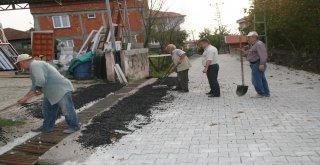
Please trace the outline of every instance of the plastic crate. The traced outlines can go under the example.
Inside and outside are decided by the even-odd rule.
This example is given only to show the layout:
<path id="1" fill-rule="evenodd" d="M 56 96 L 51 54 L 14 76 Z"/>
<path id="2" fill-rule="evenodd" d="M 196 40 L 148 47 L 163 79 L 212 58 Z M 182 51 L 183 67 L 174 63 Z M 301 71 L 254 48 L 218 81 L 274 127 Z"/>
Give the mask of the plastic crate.
<path id="1" fill-rule="evenodd" d="M 92 71 L 92 65 L 91 61 L 87 62 L 86 62 L 78 65 L 74 70 L 74 79 L 79 80 L 87 79 L 91 79 L 93 78 Z"/>

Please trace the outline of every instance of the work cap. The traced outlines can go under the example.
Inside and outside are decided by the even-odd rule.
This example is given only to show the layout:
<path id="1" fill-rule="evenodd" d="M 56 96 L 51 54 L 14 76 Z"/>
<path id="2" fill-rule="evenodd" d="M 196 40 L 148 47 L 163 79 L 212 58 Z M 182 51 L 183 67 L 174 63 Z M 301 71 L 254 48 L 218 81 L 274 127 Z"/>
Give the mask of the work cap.
<path id="1" fill-rule="evenodd" d="M 255 31 L 251 31 L 253 32 L 249 32 L 247 36 L 249 37 L 253 36 L 257 36 L 258 38 L 258 33 Z"/>
<path id="2" fill-rule="evenodd" d="M 22 54 L 20 55 L 19 55 L 16 62 L 14 63 L 16 64 L 20 63 L 18 62 L 29 60 L 33 58 L 29 55 L 27 54 Z"/>

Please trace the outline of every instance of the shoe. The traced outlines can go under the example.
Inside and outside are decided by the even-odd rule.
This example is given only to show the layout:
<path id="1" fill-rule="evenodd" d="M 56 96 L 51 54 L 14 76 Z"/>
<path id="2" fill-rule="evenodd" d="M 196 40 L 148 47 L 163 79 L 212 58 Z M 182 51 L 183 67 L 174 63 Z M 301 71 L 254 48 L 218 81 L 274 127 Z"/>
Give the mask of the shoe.
<path id="1" fill-rule="evenodd" d="M 220 95 L 215 95 L 212 94 L 208 95 L 208 97 L 220 97 Z"/>
<path id="2" fill-rule="evenodd" d="M 208 92 L 208 93 L 205 94 L 207 95 L 212 95 L 213 93 L 212 92 Z"/>
<path id="3" fill-rule="evenodd" d="M 260 94 L 256 94 L 256 95 L 249 97 L 252 98 L 263 98 L 264 96 Z"/>
<path id="4" fill-rule="evenodd" d="M 54 130 L 43 130 L 42 126 L 40 127 L 35 129 L 31 129 L 32 132 L 36 132 L 49 133 L 53 131 Z"/>
<path id="5" fill-rule="evenodd" d="M 62 132 L 66 134 L 71 134 L 79 130 L 80 129 L 75 129 L 69 128 L 65 130 Z"/>
<path id="6" fill-rule="evenodd" d="M 42 132 L 42 127 L 37 127 L 39 128 L 31 129 L 32 132 Z"/>
<path id="7" fill-rule="evenodd" d="M 179 92 L 184 93 L 188 93 L 190 91 L 188 90 L 179 90 Z"/>
<path id="8" fill-rule="evenodd" d="M 183 89 L 180 88 L 173 88 L 172 91 L 179 91 Z"/>

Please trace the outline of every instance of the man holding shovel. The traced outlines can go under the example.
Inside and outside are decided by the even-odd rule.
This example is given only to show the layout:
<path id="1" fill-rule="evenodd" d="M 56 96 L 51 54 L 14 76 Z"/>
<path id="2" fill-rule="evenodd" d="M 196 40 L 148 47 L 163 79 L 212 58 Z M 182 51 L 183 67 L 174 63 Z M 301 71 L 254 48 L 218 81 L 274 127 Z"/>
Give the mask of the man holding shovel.
<path id="1" fill-rule="evenodd" d="M 27 54 L 22 54 L 18 56 L 16 64 L 19 64 L 21 68 L 26 70 L 29 69 L 30 73 L 30 78 L 32 81 L 32 85 L 31 89 L 25 96 L 18 100 L 18 104 L 22 104 L 26 103 L 29 98 L 33 96 L 38 96 L 44 94 L 42 109 L 42 113 L 44 117 L 43 125 L 37 129 L 31 130 L 35 132 L 40 132 L 47 133 L 53 131 L 59 108 L 61 109 L 69 128 L 62 132 L 70 134 L 80 129 L 79 119 L 75 111 L 74 105 L 72 99 L 72 95 L 73 87 L 70 81 L 62 76 L 54 67 L 47 63 L 42 61 L 33 60 L 32 57 Z"/>
<path id="2" fill-rule="evenodd" d="M 250 32 L 247 36 L 248 38 L 248 42 L 250 46 L 249 50 L 247 52 L 247 59 L 250 63 L 250 66 L 252 70 L 252 83 L 257 93 L 256 98 L 266 97 L 270 97 L 270 93 L 267 80 L 266 81 L 265 73 L 267 66 L 266 64 L 268 56 L 265 44 L 262 41 L 258 40 L 258 33 L 254 31 Z"/>
<path id="3" fill-rule="evenodd" d="M 173 89 L 182 92 L 189 92 L 188 84 L 189 80 L 188 75 L 189 68 L 191 68 L 191 65 L 189 60 L 185 52 L 179 49 L 176 49 L 176 46 L 172 44 L 170 44 L 166 47 L 166 51 L 172 55 L 172 59 L 173 63 L 176 67 L 177 75 L 177 85 L 175 89 Z"/>

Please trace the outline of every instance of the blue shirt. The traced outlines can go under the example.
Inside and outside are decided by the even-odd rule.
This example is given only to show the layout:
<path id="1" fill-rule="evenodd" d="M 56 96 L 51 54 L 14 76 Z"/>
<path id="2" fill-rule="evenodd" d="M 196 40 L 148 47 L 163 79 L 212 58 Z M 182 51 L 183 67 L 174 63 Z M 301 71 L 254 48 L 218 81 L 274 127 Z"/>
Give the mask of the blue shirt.
<path id="1" fill-rule="evenodd" d="M 42 92 L 44 95 L 49 101 L 51 105 L 53 105 L 59 102 L 63 97 L 66 93 L 74 90 L 72 83 L 58 72 L 56 68 L 55 68 L 51 65 L 47 63 L 46 62 L 33 60 L 31 63 L 29 68 L 30 72 L 30 78 L 32 81 L 32 86 L 31 91 L 35 91 L 36 87 L 40 87 L 42 88 Z"/>

